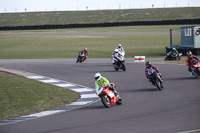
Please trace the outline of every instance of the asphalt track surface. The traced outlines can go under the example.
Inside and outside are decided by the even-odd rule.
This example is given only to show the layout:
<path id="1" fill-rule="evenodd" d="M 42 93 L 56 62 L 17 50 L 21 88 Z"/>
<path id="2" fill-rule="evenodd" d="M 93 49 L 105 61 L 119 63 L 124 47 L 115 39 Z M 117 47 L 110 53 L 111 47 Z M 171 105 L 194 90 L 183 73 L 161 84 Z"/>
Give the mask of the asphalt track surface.
<path id="1" fill-rule="evenodd" d="M 200 80 L 190 76 L 185 65 L 165 64 L 156 64 L 159 68 L 164 80 L 164 91 L 159 91 L 148 82 L 144 74 L 144 63 L 135 63 L 131 60 L 126 62 L 127 71 L 125 72 L 120 71 L 116 72 L 113 68 L 110 59 L 87 59 L 84 63 L 78 64 L 75 63 L 76 59 L 65 59 L 29 60 L 15 60 L 11 59 L 9 60 L 0 60 L 0 66 L 5 68 L 16 69 L 33 73 L 86 86 L 89 87 L 94 88 L 94 80 L 93 76 L 96 72 L 100 72 L 104 76 L 111 82 L 113 82 L 117 85 L 117 89 L 120 93 L 123 101 L 123 105 L 113 105 L 109 109 L 104 107 L 100 101 L 78 109 L 58 114 L 20 122 L 0 126 L 0 132 L 3 133 L 77 133 L 81 132 L 88 133 L 132 133 L 174 133 L 193 130 L 200 129 Z"/>

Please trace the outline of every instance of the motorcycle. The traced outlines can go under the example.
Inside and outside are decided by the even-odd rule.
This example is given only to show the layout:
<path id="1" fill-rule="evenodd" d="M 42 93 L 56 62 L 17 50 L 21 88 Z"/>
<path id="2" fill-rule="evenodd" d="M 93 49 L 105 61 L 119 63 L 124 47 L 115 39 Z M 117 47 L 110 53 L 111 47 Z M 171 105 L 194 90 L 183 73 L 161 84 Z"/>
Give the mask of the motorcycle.
<path id="1" fill-rule="evenodd" d="M 117 56 L 113 55 L 112 56 L 112 61 L 114 69 L 117 71 L 120 69 L 123 69 L 121 70 L 126 71 L 126 68 L 124 63 L 125 63 L 124 53 L 122 52 L 118 52 L 118 55 Z"/>
<path id="2" fill-rule="evenodd" d="M 85 56 L 85 54 L 80 51 L 77 59 L 76 63 L 80 62 L 80 63 L 84 62 Z"/>
<path id="3" fill-rule="evenodd" d="M 179 60 L 177 61 L 181 60 L 182 53 L 179 53 L 177 57 L 174 57 L 172 51 L 171 51 L 167 53 L 167 58 L 166 56 L 164 60 L 166 61 L 173 60 Z"/>
<path id="4" fill-rule="evenodd" d="M 151 80 L 153 85 L 157 87 L 160 92 L 164 87 L 163 86 L 163 84 L 162 80 L 160 76 L 156 71 L 156 70 L 151 68 L 148 72 L 148 75 L 151 77 L 149 77 Z"/>
<path id="5" fill-rule="evenodd" d="M 191 63 L 191 65 L 192 75 L 193 75 L 198 78 L 200 77 L 200 66 L 199 61 L 198 61 L 194 59 Z"/>
<path id="6" fill-rule="evenodd" d="M 104 85 L 101 87 L 100 86 L 98 90 L 97 91 L 97 95 L 100 97 L 103 104 L 106 108 L 110 108 L 112 104 L 117 103 L 115 104 L 120 105 L 122 104 L 122 100 L 120 95 L 118 91 L 117 93 L 115 90 L 115 93 L 109 89 L 109 88 Z M 114 83 L 110 83 L 110 86 L 114 88 L 116 87 Z"/>

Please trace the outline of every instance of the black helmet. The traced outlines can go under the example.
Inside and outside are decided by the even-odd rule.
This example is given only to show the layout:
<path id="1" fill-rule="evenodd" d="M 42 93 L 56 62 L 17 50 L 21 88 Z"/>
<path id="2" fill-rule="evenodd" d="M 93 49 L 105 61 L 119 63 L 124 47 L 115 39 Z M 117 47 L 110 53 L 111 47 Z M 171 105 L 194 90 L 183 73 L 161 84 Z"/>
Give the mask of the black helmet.
<path id="1" fill-rule="evenodd" d="M 151 64 L 148 60 L 145 64 L 147 68 L 150 68 L 151 66 Z"/>

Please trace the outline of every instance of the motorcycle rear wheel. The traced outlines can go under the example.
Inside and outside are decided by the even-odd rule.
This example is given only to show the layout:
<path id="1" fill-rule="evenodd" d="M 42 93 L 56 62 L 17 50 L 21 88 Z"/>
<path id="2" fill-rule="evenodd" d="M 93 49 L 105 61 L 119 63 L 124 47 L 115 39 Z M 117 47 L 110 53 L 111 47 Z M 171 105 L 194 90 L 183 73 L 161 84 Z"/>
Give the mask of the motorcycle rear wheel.
<path id="1" fill-rule="evenodd" d="M 106 95 L 102 95 L 101 98 L 101 100 L 103 104 L 106 108 L 110 108 L 111 106 L 110 100 L 108 96 Z"/>

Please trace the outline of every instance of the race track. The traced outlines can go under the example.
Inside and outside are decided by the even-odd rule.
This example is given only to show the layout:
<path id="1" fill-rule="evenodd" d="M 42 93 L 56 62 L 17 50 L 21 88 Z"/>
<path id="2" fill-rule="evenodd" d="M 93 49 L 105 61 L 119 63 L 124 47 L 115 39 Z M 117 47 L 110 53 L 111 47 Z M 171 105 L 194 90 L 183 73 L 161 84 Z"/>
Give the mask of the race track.
<path id="1" fill-rule="evenodd" d="M 116 72 L 113 68 L 110 59 L 89 59 L 81 64 L 76 64 L 74 59 L 58 59 L 36 60 L 37 59 L 29 60 L 15 60 L 11 59 L 9 60 L 0 60 L 0 66 L 7 68 L 21 70 L 57 79 L 71 82 L 89 87 L 94 88 L 94 80 L 93 76 L 96 72 L 100 72 L 104 76 L 111 82 L 113 82 L 117 85 L 117 89 L 122 96 L 123 104 L 119 106 L 114 104 L 110 109 L 104 107 L 100 101 L 84 107 L 74 110 L 58 114 L 31 120 L 15 123 L 0 126 L 0 132 L 3 133 L 77 133 L 81 132 L 88 133 L 143 133 L 174 133 L 193 130 L 200 129 L 200 80 L 190 76 L 185 65 L 165 64 L 156 64 L 163 76 L 164 82 L 164 91 L 159 91 L 147 81 L 144 73 L 145 63 L 135 63 L 131 60 L 126 62 L 127 71 L 125 72 L 120 71 Z"/>

